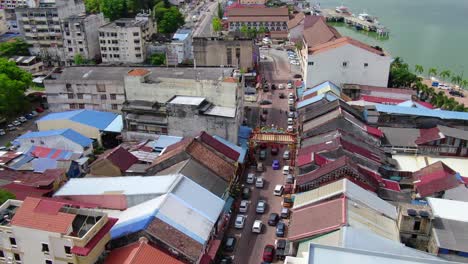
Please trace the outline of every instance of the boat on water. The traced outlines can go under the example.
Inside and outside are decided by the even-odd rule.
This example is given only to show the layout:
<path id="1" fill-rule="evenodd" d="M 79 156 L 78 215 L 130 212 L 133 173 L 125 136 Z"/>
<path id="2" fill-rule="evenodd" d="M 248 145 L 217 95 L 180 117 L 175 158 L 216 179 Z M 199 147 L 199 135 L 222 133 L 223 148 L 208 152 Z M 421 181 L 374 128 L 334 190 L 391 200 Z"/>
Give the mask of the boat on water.
<path id="1" fill-rule="evenodd" d="M 366 13 L 362 13 L 358 15 L 358 18 L 363 21 L 366 21 L 371 23 L 375 23 L 377 22 L 377 18 Z"/>
<path id="2" fill-rule="evenodd" d="M 349 8 L 343 5 L 336 7 L 335 10 L 337 13 L 351 14 L 350 13 Z"/>

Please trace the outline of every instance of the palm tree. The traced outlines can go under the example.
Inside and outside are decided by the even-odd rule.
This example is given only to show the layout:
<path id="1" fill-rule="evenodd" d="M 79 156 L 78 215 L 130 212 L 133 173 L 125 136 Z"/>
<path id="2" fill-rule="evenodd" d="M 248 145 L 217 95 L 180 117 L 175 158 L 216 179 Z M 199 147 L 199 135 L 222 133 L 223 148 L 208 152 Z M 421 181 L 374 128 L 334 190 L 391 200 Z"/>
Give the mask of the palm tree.
<path id="1" fill-rule="evenodd" d="M 456 105 L 453 109 L 453 111 L 463 112 L 465 109 L 464 105 L 463 104 L 460 104 Z"/>
<path id="2" fill-rule="evenodd" d="M 422 74 L 424 71 L 424 69 L 422 65 L 420 65 L 416 64 L 415 67 L 415 72 L 419 74 Z"/>
<path id="3" fill-rule="evenodd" d="M 463 80 L 461 76 L 457 75 L 458 76 L 453 76 L 451 80 L 452 83 L 455 84 L 460 85 L 460 84 Z"/>
<path id="4" fill-rule="evenodd" d="M 435 77 L 437 74 L 437 69 L 435 68 L 429 68 L 428 71 L 429 78 L 431 76 Z"/>
<path id="5" fill-rule="evenodd" d="M 468 80 L 462 80 L 460 84 L 460 87 L 463 88 L 468 88 Z"/>
<path id="6" fill-rule="evenodd" d="M 440 75 L 440 76 L 445 82 L 445 79 L 450 77 L 451 76 L 451 72 L 448 70 L 443 70 L 445 71 L 441 71 L 439 75 Z"/>

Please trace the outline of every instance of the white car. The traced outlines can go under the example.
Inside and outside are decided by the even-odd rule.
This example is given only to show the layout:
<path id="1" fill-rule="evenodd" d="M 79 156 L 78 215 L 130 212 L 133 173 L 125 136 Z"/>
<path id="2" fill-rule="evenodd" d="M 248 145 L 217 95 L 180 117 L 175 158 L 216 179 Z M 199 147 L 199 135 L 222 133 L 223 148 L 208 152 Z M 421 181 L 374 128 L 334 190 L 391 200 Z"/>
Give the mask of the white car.
<path id="1" fill-rule="evenodd" d="M 288 95 L 289 100 L 290 99 L 293 99 L 295 97 L 293 93 L 291 91 Z"/>
<path id="2" fill-rule="evenodd" d="M 244 213 L 246 213 L 248 211 L 249 201 L 247 200 L 242 200 L 240 204 L 239 211 L 239 212 Z"/>
<path id="3" fill-rule="evenodd" d="M 261 55 L 260 57 L 261 59 L 266 60 L 266 56 L 265 55 Z"/>
<path id="4" fill-rule="evenodd" d="M 287 132 L 294 132 L 294 127 L 291 125 L 290 124 L 287 128 Z"/>
<path id="5" fill-rule="evenodd" d="M 273 193 L 276 196 L 281 196 L 283 192 L 284 188 L 283 185 L 276 185 Z"/>
<path id="6" fill-rule="evenodd" d="M 284 84 L 279 84 L 278 89 L 283 90 L 281 89 L 285 89 L 285 88 Z"/>
<path id="7" fill-rule="evenodd" d="M 4 129 L 0 129 L 0 136 L 7 134 L 6 133 Z"/>
<path id="8" fill-rule="evenodd" d="M 292 89 L 292 83 L 288 83 L 287 86 L 288 89 Z"/>
<path id="9" fill-rule="evenodd" d="M 285 150 L 283 154 L 283 159 L 288 160 L 290 157 L 290 151 L 289 150 Z"/>
<path id="10" fill-rule="evenodd" d="M 256 213 L 263 214 L 265 212 L 267 204 L 265 200 L 260 200 L 257 202 Z"/>
<path id="11" fill-rule="evenodd" d="M 293 125 L 293 119 L 292 118 L 288 118 L 287 122 L 289 126 L 290 125 Z"/>
<path id="12" fill-rule="evenodd" d="M 240 214 L 236 216 L 235 223 L 235 228 L 238 229 L 242 229 L 244 227 L 245 223 L 246 216 L 241 214 Z"/>
<path id="13" fill-rule="evenodd" d="M 252 232 L 255 233 L 261 233 L 263 228 L 263 222 L 262 224 L 261 220 L 255 220 L 253 225 L 252 228 Z"/>
<path id="14" fill-rule="evenodd" d="M 263 188 L 264 185 L 264 181 L 263 177 L 257 177 L 256 181 L 255 182 L 255 186 L 258 188 Z"/>
<path id="15" fill-rule="evenodd" d="M 249 184 L 253 184 L 255 180 L 255 174 L 253 173 L 249 173 L 247 176 L 246 182 Z"/>
<path id="16" fill-rule="evenodd" d="M 294 105 L 295 101 L 293 98 L 289 98 L 288 101 L 288 105 Z"/>

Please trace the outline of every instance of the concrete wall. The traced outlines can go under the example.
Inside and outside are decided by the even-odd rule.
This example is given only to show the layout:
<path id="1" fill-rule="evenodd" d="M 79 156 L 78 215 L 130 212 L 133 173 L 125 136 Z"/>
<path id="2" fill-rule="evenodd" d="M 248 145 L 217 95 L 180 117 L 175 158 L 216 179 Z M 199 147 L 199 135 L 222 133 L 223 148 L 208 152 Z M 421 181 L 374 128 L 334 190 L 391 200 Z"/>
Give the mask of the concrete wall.
<path id="1" fill-rule="evenodd" d="M 389 71 L 392 58 L 387 56 L 381 56 L 350 44 L 325 51 L 319 52 L 316 54 L 309 55 L 308 60 L 307 73 L 303 75 L 306 77 L 306 87 L 310 88 L 325 81 L 331 81 L 340 86 L 345 83 L 349 83 L 366 85 L 386 87 L 388 83 Z M 367 67 L 364 66 L 365 63 L 369 63 Z M 345 61 L 347 66 L 342 66 Z"/>
<path id="2" fill-rule="evenodd" d="M 89 138 L 97 140 L 101 142 L 100 132 L 97 128 L 88 126 L 80 123 L 75 122 L 68 120 L 45 120 L 43 121 L 36 121 L 37 126 L 39 131 L 43 131 L 57 129 L 64 129 L 68 128 L 72 129 L 81 134 Z"/>
<path id="3" fill-rule="evenodd" d="M 2 35 L 8 31 L 8 26 L 7 24 L 5 10 L 1 9 L 0 10 L 0 35 Z"/>
<path id="4" fill-rule="evenodd" d="M 210 102 L 218 106 L 233 107 L 237 107 L 236 94 L 238 91 L 237 83 L 233 83 L 209 80 L 178 79 L 170 78 L 158 78 L 158 82 L 146 83 L 142 82 L 142 78 L 139 77 L 125 76 L 125 88 L 127 100 L 157 101 L 164 103 L 176 95 L 195 96 L 205 97 Z"/>
<path id="5" fill-rule="evenodd" d="M 240 40 L 231 40 L 203 38 L 195 38 L 193 41 L 193 45 L 194 59 L 197 66 L 212 66 L 217 67 L 221 65 L 229 65 L 238 67 L 244 70 L 251 69 L 253 68 L 255 62 L 254 57 L 257 57 L 258 52 L 255 52 L 257 48 L 252 39 Z M 231 63 L 228 63 L 228 55 L 227 50 L 231 48 Z M 240 48 L 240 57 L 236 58 L 236 49 Z"/>
<path id="6" fill-rule="evenodd" d="M 21 144 L 21 149 L 27 149 L 33 146 L 40 146 L 59 149 L 68 150 L 79 153 L 83 153 L 86 155 L 92 153 L 93 148 L 91 143 L 87 149 L 83 148 L 82 146 L 60 135 L 57 136 L 40 137 L 32 138 L 18 139 L 14 140 Z"/>

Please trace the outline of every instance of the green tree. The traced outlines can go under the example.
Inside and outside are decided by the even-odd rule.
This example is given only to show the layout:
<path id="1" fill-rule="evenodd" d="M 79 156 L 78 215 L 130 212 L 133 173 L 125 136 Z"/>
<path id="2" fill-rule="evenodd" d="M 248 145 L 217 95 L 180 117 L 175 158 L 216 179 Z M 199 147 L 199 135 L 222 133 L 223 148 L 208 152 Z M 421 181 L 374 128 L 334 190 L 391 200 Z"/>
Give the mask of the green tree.
<path id="1" fill-rule="evenodd" d="M 246 25 L 242 25 L 244 26 L 241 26 L 240 31 L 244 36 L 247 36 L 249 31 L 248 27 Z"/>
<path id="2" fill-rule="evenodd" d="M 459 104 L 457 105 L 453 108 L 453 112 L 454 111 L 462 112 L 465 111 L 465 108 L 463 104 Z"/>
<path id="3" fill-rule="evenodd" d="M 164 13 L 161 18 L 158 22 L 158 31 L 161 33 L 174 33 L 181 26 L 185 23 L 183 15 L 182 15 L 178 9 L 178 8 L 173 6 L 168 9 Z"/>
<path id="4" fill-rule="evenodd" d="M 251 28 L 249 29 L 248 30 L 248 34 L 247 32 L 248 37 L 252 38 L 256 38 L 258 33 L 259 32 L 255 29 L 257 28 Z"/>
<path id="5" fill-rule="evenodd" d="M 100 5 L 99 0 L 86 0 L 85 3 L 85 7 L 87 12 L 92 13 L 99 13 L 100 11 Z"/>
<path id="6" fill-rule="evenodd" d="M 124 10 L 124 1 L 127 1 L 125 0 L 98 0 L 100 1 L 100 5 L 99 6 L 101 11 L 104 15 L 104 16 L 112 21 L 123 17 Z"/>
<path id="7" fill-rule="evenodd" d="M 462 80 L 460 84 L 460 87 L 464 88 L 468 88 L 468 80 Z"/>
<path id="8" fill-rule="evenodd" d="M 162 1 L 161 1 L 154 5 L 153 9 L 153 13 L 154 19 L 158 22 L 162 19 L 164 14 L 167 10 L 167 9 L 164 2 Z"/>
<path id="9" fill-rule="evenodd" d="M 8 117 L 13 116 L 20 112 L 24 110 L 25 106 L 27 106 L 27 102 L 25 97 L 24 92 L 28 89 L 32 82 L 32 75 L 16 66 L 16 64 L 4 58 L 0 58 L 0 113 Z"/>
<path id="10" fill-rule="evenodd" d="M 216 32 L 218 32 L 222 30 L 222 24 L 221 20 L 217 17 L 215 17 L 214 19 L 213 17 L 212 24 L 213 30 Z"/>
<path id="11" fill-rule="evenodd" d="M 441 71 L 439 74 L 441 78 L 445 81 L 445 79 L 450 77 L 451 76 L 451 72 L 448 70 L 443 70 L 445 71 Z"/>
<path id="12" fill-rule="evenodd" d="M 86 61 L 82 55 L 83 54 L 76 54 L 74 57 L 74 64 L 77 65 L 81 65 L 86 63 Z"/>
<path id="13" fill-rule="evenodd" d="M 218 2 L 218 4 L 217 15 L 219 19 L 222 19 L 224 15 L 224 10 L 223 10 L 220 2 Z"/>
<path id="14" fill-rule="evenodd" d="M 16 198 L 14 194 L 4 189 L 0 189 L 0 204 L 2 204 L 9 199 L 14 199 Z"/>
<path id="15" fill-rule="evenodd" d="M 153 65 L 165 65 L 166 63 L 166 57 L 165 53 L 154 53 L 156 54 L 152 54 L 150 58 L 150 63 Z"/>
<path id="16" fill-rule="evenodd" d="M 454 85 L 455 84 L 460 85 L 460 84 L 463 80 L 461 76 L 457 75 L 458 76 L 452 76 L 451 81 Z"/>
<path id="17" fill-rule="evenodd" d="M 422 65 L 420 65 L 416 64 L 415 67 L 415 72 L 418 74 L 422 74 L 424 71 L 424 69 Z"/>
<path id="18" fill-rule="evenodd" d="M 413 87 L 419 80 L 420 82 L 420 78 L 409 70 L 408 64 L 404 62 L 401 58 L 397 57 L 392 63 L 390 70 L 389 85 L 389 87 Z"/>
<path id="19" fill-rule="evenodd" d="M 15 39 L 8 41 L 0 43 L 0 56 L 6 57 L 8 58 L 16 55 L 23 56 L 29 56 L 30 54 L 28 48 L 29 46 L 23 39 L 19 38 L 15 38 Z"/>
<path id="20" fill-rule="evenodd" d="M 435 77 L 437 74 L 437 69 L 435 68 L 429 68 L 428 71 L 428 75 L 431 76 Z"/>

